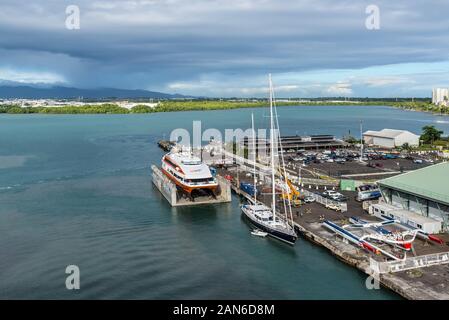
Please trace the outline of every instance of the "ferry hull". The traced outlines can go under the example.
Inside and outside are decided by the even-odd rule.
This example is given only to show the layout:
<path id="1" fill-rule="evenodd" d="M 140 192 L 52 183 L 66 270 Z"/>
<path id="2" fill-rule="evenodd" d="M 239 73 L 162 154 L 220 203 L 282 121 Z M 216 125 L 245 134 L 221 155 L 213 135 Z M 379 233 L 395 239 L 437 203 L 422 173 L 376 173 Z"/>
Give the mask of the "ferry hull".
<path id="1" fill-rule="evenodd" d="M 269 228 L 262 224 L 257 221 L 253 220 L 243 209 L 242 212 L 244 216 L 248 221 L 250 223 L 256 227 L 257 228 L 265 232 L 270 236 L 274 238 L 289 244 L 294 245 L 297 239 L 297 236 L 295 236 L 281 232 L 280 231 Z"/>

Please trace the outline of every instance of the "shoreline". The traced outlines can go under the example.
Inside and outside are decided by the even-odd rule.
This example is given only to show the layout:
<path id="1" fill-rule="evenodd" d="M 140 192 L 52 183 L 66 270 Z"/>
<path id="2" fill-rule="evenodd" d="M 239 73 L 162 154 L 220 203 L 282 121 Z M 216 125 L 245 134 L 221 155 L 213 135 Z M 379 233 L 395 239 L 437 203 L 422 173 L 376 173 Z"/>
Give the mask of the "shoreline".
<path id="1" fill-rule="evenodd" d="M 236 109 L 257 108 L 267 107 L 265 102 L 243 102 L 213 101 L 207 100 L 205 101 L 173 101 L 163 102 L 159 105 L 155 107 L 151 107 L 144 105 L 138 105 L 130 109 L 125 108 L 113 103 L 107 103 L 100 105 L 70 106 L 53 106 L 31 107 L 22 107 L 14 105 L 0 105 L 0 114 L 52 114 L 61 115 L 100 114 L 146 114 L 166 112 L 203 111 L 228 110 Z M 435 106 L 429 103 L 404 103 L 383 101 L 363 102 L 332 102 L 296 102 L 284 102 L 277 107 L 311 107 L 315 106 L 319 107 L 323 106 L 338 107 L 359 107 L 363 108 L 370 107 L 387 107 L 409 111 L 429 113 L 435 116 L 449 116 L 449 107 L 441 107 Z"/>

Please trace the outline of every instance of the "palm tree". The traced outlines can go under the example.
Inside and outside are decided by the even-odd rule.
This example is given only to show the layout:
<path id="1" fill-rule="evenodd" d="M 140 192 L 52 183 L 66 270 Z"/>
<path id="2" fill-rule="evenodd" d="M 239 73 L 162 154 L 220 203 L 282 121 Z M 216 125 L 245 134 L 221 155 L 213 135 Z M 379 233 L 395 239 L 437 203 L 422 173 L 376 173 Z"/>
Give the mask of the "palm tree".
<path id="1" fill-rule="evenodd" d="M 443 131 L 436 129 L 435 126 L 431 125 L 427 125 L 422 128 L 423 132 L 420 138 L 424 143 L 428 143 L 433 144 L 435 141 L 440 139 L 442 134 L 443 134 Z"/>

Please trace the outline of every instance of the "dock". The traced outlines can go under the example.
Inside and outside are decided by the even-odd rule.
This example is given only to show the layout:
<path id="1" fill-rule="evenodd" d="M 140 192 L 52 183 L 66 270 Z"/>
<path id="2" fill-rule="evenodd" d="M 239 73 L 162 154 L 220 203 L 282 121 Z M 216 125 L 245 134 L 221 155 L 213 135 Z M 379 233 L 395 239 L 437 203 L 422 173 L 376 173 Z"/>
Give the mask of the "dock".
<path id="1" fill-rule="evenodd" d="M 449 300 L 449 245 L 445 244 L 441 245 L 420 239 L 415 239 L 413 251 L 407 252 L 406 260 L 392 260 L 383 255 L 376 254 L 351 243 L 335 233 L 323 227 L 323 219 L 329 220 L 339 225 L 349 224 L 349 219 L 353 216 L 373 222 L 378 222 L 377 218 L 368 214 L 365 204 L 355 201 L 355 191 L 340 191 L 349 198 L 343 210 L 337 211 L 326 208 L 325 202 L 321 203 L 316 196 L 317 202 L 305 204 L 298 208 L 292 208 L 294 215 L 294 224 L 295 228 L 303 238 L 326 249 L 339 260 L 357 269 L 368 277 L 372 277 L 378 281 L 380 285 L 393 291 L 406 299 L 415 300 Z M 250 170 L 245 170 L 244 165 L 237 170 L 233 168 L 220 168 L 217 173 L 230 179 L 232 191 L 237 195 L 251 201 L 252 197 L 239 188 L 239 182 L 251 183 L 253 178 L 247 175 Z M 309 186 L 296 185 L 303 195 L 308 196 L 324 191 L 329 187 L 324 179 L 322 184 L 316 179 L 316 184 Z M 268 192 L 258 196 L 258 200 L 270 206 L 271 196 Z M 449 235 L 440 235 L 445 242 L 449 241 Z M 266 188 L 265 184 L 261 184 L 260 189 Z M 383 249 L 387 248 L 386 244 L 381 244 Z M 389 248 L 393 252 L 395 248 Z"/>
<path id="2" fill-rule="evenodd" d="M 219 185 L 218 192 L 215 197 L 205 196 L 197 197 L 193 200 L 185 196 L 182 192 L 178 190 L 175 184 L 165 176 L 157 166 L 153 165 L 151 166 L 152 172 L 152 179 L 153 183 L 169 203 L 173 207 L 212 204 L 232 202 L 231 189 L 229 181 L 217 175 L 217 181 Z"/>
<path id="3" fill-rule="evenodd" d="M 351 161 L 345 164 L 333 163 L 311 163 L 307 166 L 303 166 L 295 160 L 288 160 L 286 167 L 288 177 L 303 197 L 310 196 L 316 200 L 312 203 L 304 203 L 298 207 L 292 208 L 294 226 L 301 237 L 324 248 L 339 260 L 367 275 L 366 284 L 374 279 L 382 286 L 409 300 L 449 300 L 449 233 L 438 234 L 442 241 L 440 245 L 424 239 L 415 239 L 411 250 L 404 255 L 404 250 L 385 243 L 373 242 L 374 247 L 381 250 L 371 250 L 350 241 L 341 235 L 324 226 L 324 221 L 330 221 L 334 225 L 342 227 L 348 224 L 354 218 L 377 224 L 381 219 L 369 214 L 368 209 L 370 203 L 377 203 L 373 201 L 356 202 L 357 191 L 339 190 L 348 199 L 343 203 L 335 203 L 321 195 L 325 191 L 338 189 L 342 178 L 355 178 L 354 183 L 363 184 L 374 179 L 381 179 L 388 175 L 394 175 L 407 171 L 413 171 L 419 167 L 410 160 L 403 159 L 383 160 L 379 166 L 377 162 L 370 165 L 355 161 Z M 206 164 L 215 166 L 218 179 L 229 188 L 226 197 L 230 201 L 230 191 L 250 202 L 253 201 L 251 196 L 240 189 L 240 183 L 253 183 L 254 166 L 258 176 L 257 189 L 261 192 L 258 196 L 257 201 L 271 207 L 271 180 L 265 165 L 259 162 L 255 164 L 250 159 L 245 159 L 223 150 L 222 154 L 231 160 L 231 164 L 216 159 L 209 161 L 205 159 Z M 170 203 L 176 204 L 173 188 L 158 177 L 152 181 L 162 181 L 158 187 Z M 280 194 L 276 194 L 277 201 L 282 202 Z M 395 171 L 399 166 L 401 171 Z M 276 176 L 277 181 L 282 177 Z"/>

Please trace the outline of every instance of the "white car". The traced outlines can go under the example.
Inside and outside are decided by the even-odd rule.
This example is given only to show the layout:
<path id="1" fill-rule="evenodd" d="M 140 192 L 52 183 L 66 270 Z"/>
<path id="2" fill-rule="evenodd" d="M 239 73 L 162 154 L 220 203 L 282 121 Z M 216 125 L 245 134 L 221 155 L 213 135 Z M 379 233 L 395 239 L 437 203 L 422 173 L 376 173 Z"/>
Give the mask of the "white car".
<path id="1" fill-rule="evenodd" d="M 304 202 L 307 203 L 311 203 L 315 202 L 315 198 L 312 196 L 307 196 L 304 198 Z"/>
<path id="2" fill-rule="evenodd" d="M 323 192 L 323 195 L 333 196 L 336 195 L 340 195 L 340 193 L 334 190 L 327 190 Z"/>
<path id="3" fill-rule="evenodd" d="M 339 205 L 333 204 L 326 204 L 326 206 L 325 207 L 329 209 L 337 211 L 341 211 L 341 209 Z"/>

